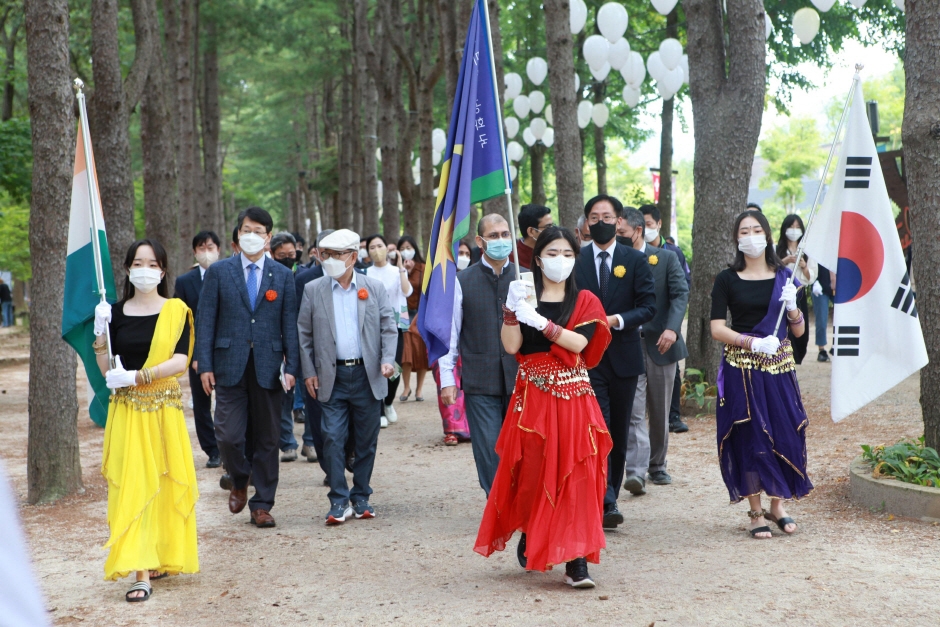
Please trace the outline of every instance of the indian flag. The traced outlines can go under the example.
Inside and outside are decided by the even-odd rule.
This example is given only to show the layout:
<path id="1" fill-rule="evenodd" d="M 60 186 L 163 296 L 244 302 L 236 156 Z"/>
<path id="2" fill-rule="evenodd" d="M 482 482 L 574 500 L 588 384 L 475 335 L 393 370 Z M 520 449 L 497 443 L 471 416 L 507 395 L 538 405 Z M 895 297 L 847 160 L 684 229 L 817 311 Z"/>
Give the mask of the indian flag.
<path id="1" fill-rule="evenodd" d="M 90 388 L 88 410 L 93 422 L 104 427 L 107 417 L 110 392 L 98 367 L 92 345 L 94 341 L 94 309 L 101 300 L 101 290 L 98 277 L 100 273 L 108 302 L 116 302 L 115 290 L 93 156 L 90 139 L 83 128 L 87 124 L 79 123 L 73 179 L 66 267 L 62 324 L 62 338 L 75 349 L 84 365 Z M 90 159 L 86 162 L 85 141 Z M 93 229 L 93 222 L 97 227 L 97 233 Z"/>

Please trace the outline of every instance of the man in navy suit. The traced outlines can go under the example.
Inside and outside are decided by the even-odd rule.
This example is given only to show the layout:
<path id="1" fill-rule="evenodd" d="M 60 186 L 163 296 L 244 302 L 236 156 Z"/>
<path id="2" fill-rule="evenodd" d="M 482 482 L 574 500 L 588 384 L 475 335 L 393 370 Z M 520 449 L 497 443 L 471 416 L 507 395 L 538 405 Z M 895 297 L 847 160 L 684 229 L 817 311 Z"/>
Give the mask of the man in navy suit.
<path id="1" fill-rule="evenodd" d="M 608 459 L 608 488 L 605 496 L 603 523 L 604 528 L 615 528 L 624 522 L 616 504 L 624 474 L 631 412 L 639 374 L 645 373 L 645 363 L 637 327 L 651 320 L 655 316 L 656 304 L 653 276 L 643 253 L 616 242 L 616 230 L 623 213 L 622 203 L 614 197 L 598 195 L 587 202 L 584 213 L 592 239 L 591 245 L 583 247 L 576 263 L 576 281 L 578 286 L 595 294 L 603 304 L 612 336 L 612 340 L 599 365 L 589 372 L 590 379 L 613 441 L 613 447 Z"/>
<path id="2" fill-rule="evenodd" d="M 196 326 L 196 357 L 205 393 L 216 391 L 216 435 L 225 468 L 232 480 L 228 509 L 237 514 L 250 504 L 251 522 L 259 527 L 272 527 L 276 524 L 270 512 L 274 504 L 279 472 L 278 453 L 281 403 L 284 390 L 292 388 L 299 368 L 296 295 L 293 272 L 265 256 L 264 248 L 270 242 L 273 221 L 269 213 L 258 207 L 251 207 L 238 214 L 238 226 L 240 255 L 212 264 L 205 276 Z M 246 433 L 249 429 L 253 448 L 251 460 L 245 454 Z M 249 475 L 256 492 L 249 503 L 247 497 Z"/>
<path id="3" fill-rule="evenodd" d="M 194 268 L 176 279 L 174 297 L 183 300 L 192 311 L 195 319 L 198 312 L 199 299 L 205 274 L 208 268 L 218 260 L 220 251 L 220 239 L 213 231 L 202 231 L 195 236 L 192 245 L 197 264 Z M 207 469 L 221 466 L 220 452 L 216 440 L 213 419 L 211 411 L 211 396 L 205 393 L 197 370 L 198 362 L 194 360 L 188 374 L 190 384 L 196 433 L 200 446 L 209 458 L 206 464 Z"/>

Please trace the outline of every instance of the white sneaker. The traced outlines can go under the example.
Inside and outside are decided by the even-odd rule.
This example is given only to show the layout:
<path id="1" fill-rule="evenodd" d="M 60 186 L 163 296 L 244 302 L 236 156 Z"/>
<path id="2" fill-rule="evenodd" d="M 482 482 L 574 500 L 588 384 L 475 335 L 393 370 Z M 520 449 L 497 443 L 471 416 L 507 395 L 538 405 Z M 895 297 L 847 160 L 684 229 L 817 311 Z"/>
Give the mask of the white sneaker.
<path id="1" fill-rule="evenodd" d="M 380 421 L 380 428 L 387 428 L 389 424 L 389 422 L 385 416 L 381 416 Z"/>
<path id="2" fill-rule="evenodd" d="M 389 424 L 395 424 L 398 420 L 397 412 L 393 405 L 387 405 L 384 407 L 385 411 L 385 417 Z"/>

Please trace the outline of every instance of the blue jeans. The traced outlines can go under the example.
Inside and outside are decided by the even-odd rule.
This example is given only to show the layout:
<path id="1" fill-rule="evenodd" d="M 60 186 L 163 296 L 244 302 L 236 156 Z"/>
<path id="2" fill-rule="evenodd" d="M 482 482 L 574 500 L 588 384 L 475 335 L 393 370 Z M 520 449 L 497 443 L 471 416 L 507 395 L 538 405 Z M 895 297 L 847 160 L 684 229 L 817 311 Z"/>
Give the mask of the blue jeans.
<path id="1" fill-rule="evenodd" d="M 14 325 L 13 308 L 13 301 L 6 301 L 2 303 L 2 326 L 7 327 Z"/>
<path id="2" fill-rule="evenodd" d="M 495 446 L 500 433 L 509 402 L 510 396 L 495 396 L 464 393 L 464 397 L 466 413 L 471 436 L 471 444 L 480 485 L 488 496 L 492 487 L 499 461 Z"/>
<path id="3" fill-rule="evenodd" d="M 292 413 L 296 387 L 291 390 L 283 394 L 281 407 L 279 448 L 283 452 L 292 449 L 296 449 L 298 445 L 293 431 L 294 425 Z"/>
<path id="4" fill-rule="evenodd" d="M 815 317 L 815 335 L 816 339 L 815 344 L 819 347 L 825 347 L 827 344 L 827 332 L 829 308 L 829 303 L 830 299 L 827 295 L 823 294 L 819 296 L 813 295 L 812 299 Z"/>

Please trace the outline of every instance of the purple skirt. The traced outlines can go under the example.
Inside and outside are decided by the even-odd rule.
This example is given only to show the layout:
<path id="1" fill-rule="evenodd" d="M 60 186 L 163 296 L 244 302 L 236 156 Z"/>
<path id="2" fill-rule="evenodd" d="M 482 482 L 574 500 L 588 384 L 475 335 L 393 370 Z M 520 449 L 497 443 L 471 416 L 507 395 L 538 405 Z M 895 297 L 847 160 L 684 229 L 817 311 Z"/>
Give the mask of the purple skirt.
<path id="1" fill-rule="evenodd" d="M 784 339 L 776 356 L 770 357 L 726 345 L 719 373 L 719 401 L 717 409 L 717 441 L 721 472 L 733 504 L 747 497 L 764 493 L 773 498 L 798 499 L 808 494 L 813 488 L 806 471 L 807 461 L 805 434 L 808 419 L 801 400 L 790 343 Z"/>

